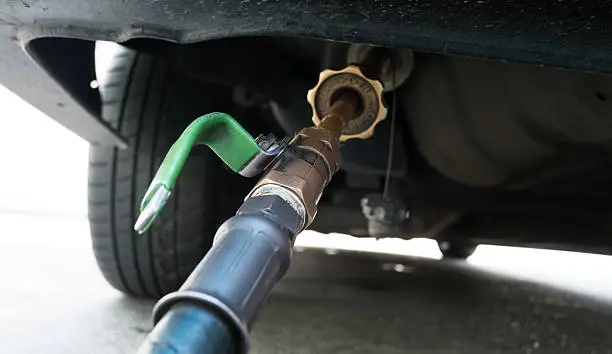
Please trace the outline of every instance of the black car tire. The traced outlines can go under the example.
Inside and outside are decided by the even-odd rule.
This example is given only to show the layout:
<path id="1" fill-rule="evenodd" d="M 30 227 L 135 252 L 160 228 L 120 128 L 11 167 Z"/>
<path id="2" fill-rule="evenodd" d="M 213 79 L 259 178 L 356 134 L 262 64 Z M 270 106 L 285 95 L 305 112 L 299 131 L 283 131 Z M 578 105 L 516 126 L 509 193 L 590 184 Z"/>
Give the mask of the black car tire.
<path id="1" fill-rule="evenodd" d="M 89 161 L 88 209 L 94 254 L 100 269 L 107 281 L 118 290 L 134 296 L 156 298 L 178 288 L 210 247 L 217 226 L 236 211 L 251 183 L 234 176 L 222 166 L 212 152 L 205 148 L 195 148 L 184 168 L 167 204 L 150 229 L 142 236 L 133 231 L 133 225 L 139 214 L 139 204 L 152 178 L 169 148 L 187 125 L 199 115 L 213 111 L 225 111 L 231 113 L 231 89 L 187 78 L 158 59 L 122 47 L 114 55 L 106 71 L 106 78 L 99 86 L 102 103 L 102 117 L 114 127 L 127 141 L 128 149 L 91 145 Z"/>

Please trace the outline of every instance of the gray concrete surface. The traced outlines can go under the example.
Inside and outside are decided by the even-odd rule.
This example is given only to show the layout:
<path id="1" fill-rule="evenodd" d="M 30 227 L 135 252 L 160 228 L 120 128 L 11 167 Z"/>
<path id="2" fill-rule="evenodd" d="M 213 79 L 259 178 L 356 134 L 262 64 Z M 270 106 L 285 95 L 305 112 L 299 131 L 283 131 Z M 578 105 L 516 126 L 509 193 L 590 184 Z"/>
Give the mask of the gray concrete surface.
<path id="1" fill-rule="evenodd" d="M 299 248 L 290 273 L 274 292 L 252 335 L 252 353 L 421 353 L 609 353 L 612 346 L 612 302 L 608 272 L 612 263 L 609 257 L 515 249 L 490 248 L 477 251 L 470 263 L 451 263 L 411 256 Z M 152 302 L 126 298 L 109 287 L 98 272 L 90 248 L 86 219 L 79 217 L 0 213 L 0 307 L 3 311 L 0 326 L 0 353 L 133 353 L 151 326 L 150 313 Z"/>

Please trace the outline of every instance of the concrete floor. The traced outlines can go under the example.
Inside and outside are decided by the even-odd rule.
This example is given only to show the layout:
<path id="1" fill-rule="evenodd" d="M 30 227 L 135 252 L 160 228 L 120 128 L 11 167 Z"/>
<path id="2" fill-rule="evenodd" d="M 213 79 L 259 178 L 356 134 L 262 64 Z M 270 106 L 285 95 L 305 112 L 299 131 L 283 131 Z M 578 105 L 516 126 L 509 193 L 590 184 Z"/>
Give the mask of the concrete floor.
<path id="1" fill-rule="evenodd" d="M 303 248 L 297 253 L 290 273 L 275 290 L 252 335 L 252 353 L 420 353 L 610 353 L 612 346 L 612 281 L 605 270 L 612 266 L 611 257 L 488 247 L 478 251 L 469 262 L 450 263 L 421 257 Z M 3 320 L 0 324 L 0 353 L 133 353 L 151 326 L 150 313 L 152 302 L 129 299 L 110 288 L 98 272 L 90 248 L 87 225 L 85 218 L 21 214 L 0 214 L 0 306 Z"/>

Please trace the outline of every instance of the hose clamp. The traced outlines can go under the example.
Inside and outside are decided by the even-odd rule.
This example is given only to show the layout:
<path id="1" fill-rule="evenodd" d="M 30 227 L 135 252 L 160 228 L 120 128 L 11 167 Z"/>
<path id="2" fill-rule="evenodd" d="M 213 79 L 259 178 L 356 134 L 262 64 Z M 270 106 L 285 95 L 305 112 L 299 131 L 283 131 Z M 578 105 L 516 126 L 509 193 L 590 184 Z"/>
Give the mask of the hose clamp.
<path id="1" fill-rule="evenodd" d="M 289 144 L 290 138 L 286 136 L 284 139 L 280 140 L 272 134 L 265 135 L 261 134 L 255 140 L 260 148 L 257 154 L 254 155 L 246 164 L 242 166 L 238 172 L 241 175 L 245 177 L 252 177 L 258 175 L 274 162 L 278 156 L 280 156 Z"/>

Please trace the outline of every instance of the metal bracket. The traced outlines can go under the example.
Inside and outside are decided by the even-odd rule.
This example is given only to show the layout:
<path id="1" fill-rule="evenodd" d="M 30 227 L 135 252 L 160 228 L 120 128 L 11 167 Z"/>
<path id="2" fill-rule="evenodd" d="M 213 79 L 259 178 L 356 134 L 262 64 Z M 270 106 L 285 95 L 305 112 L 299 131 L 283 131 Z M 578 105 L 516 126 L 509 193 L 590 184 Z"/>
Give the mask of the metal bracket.
<path id="1" fill-rule="evenodd" d="M 255 140 L 259 146 L 259 150 L 255 156 L 244 165 L 242 167 L 238 172 L 241 175 L 245 177 L 253 177 L 259 174 L 274 162 L 286 149 L 291 139 L 290 137 L 285 137 L 284 139 L 280 140 L 272 134 L 265 135 L 261 134 Z"/>

